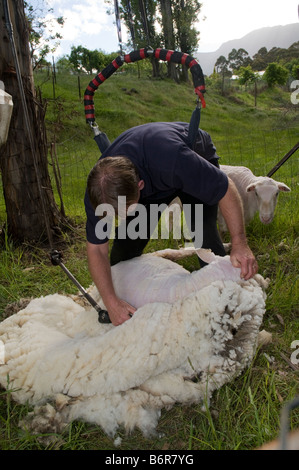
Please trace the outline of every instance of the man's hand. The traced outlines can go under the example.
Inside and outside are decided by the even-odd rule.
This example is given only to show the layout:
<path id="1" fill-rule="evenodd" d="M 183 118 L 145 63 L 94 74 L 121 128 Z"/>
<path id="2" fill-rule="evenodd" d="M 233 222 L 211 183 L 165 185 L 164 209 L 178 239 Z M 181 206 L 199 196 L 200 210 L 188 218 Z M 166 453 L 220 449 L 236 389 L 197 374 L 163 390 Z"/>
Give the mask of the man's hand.
<path id="1" fill-rule="evenodd" d="M 232 247 L 230 257 L 233 266 L 236 267 L 241 268 L 241 277 L 247 280 L 256 274 L 258 270 L 258 265 L 254 256 L 247 243 L 243 217 L 243 209 L 241 199 L 234 183 L 228 177 L 228 189 L 224 197 L 219 202 L 219 207 L 225 220 L 230 233 Z"/>
<path id="2" fill-rule="evenodd" d="M 110 319 L 113 325 L 116 326 L 120 325 L 131 318 L 135 312 L 136 310 L 135 308 L 126 302 L 116 297 L 108 304 L 110 305 L 106 305 Z"/>
<path id="3" fill-rule="evenodd" d="M 92 278 L 100 293 L 105 306 L 108 312 L 112 324 L 116 326 L 121 324 L 132 317 L 136 309 L 124 301 L 118 298 L 115 292 L 112 280 L 110 263 L 108 256 L 108 250 L 109 248 L 108 243 L 98 245 L 94 245 L 90 243 L 87 243 L 87 249 L 88 265 Z"/>
<path id="4" fill-rule="evenodd" d="M 238 242 L 239 243 L 232 243 L 232 247 L 230 255 L 231 262 L 234 267 L 241 268 L 241 278 L 247 280 L 254 276 L 258 271 L 258 264 L 252 252 L 246 243 L 242 243 Z"/>

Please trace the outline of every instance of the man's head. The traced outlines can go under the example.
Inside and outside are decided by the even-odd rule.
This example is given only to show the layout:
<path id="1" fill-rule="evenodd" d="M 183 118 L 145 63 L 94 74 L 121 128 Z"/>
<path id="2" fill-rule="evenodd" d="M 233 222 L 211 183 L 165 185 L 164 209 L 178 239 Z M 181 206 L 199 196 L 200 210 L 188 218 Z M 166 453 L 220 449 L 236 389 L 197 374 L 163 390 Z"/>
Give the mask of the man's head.
<path id="1" fill-rule="evenodd" d="M 127 158 L 123 156 L 116 156 L 114 157 L 107 157 L 99 160 L 89 174 L 87 182 L 87 189 L 90 201 L 94 208 L 101 204 L 108 204 L 112 206 L 117 214 L 118 206 L 118 196 L 126 196 L 127 207 L 139 201 L 140 191 L 144 186 L 144 182 L 140 178 L 135 165 Z"/>

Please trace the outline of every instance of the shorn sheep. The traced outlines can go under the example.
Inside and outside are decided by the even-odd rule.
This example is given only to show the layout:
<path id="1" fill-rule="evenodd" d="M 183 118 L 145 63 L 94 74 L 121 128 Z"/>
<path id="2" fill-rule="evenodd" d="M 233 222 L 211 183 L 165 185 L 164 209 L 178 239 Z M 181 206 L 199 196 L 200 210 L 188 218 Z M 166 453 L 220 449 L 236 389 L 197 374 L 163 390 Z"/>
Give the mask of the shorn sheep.
<path id="1" fill-rule="evenodd" d="M 99 323 L 94 309 L 79 302 L 76 297 L 55 294 L 31 300 L 25 308 L 0 322 L 0 343 L 3 353 L 0 368 L 0 385 L 11 390 L 13 398 L 20 403 L 28 403 L 35 408 L 26 418 L 25 426 L 33 432 L 59 432 L 74 419 L 99 424 L 109 436 L 114 437 L 120 426 L 130 433 L 136 426 L 147 436 L 155 435 L 161 410 L 170 408 L 176 403 L 186 404 L 207 403 L 215 390 L 241 373 L 251 362 L 255 353 L 264 312 L 267 281 L 258 275 L 247 281 L 240 279 L 240 269 L 233 267 L 228 256 L 221 258 L 206 250 L 197 250 L 198 255 L 210 264 L 199 270 L 191 273 L 174 261 L 179 257 L 193 254 L 194 250 L 182 249 L 157 252 L 119 263 L 111 268 L 117 294 L 138 309 L 133 317 L 120 326 Z M 90 294 L 104 307 L 96 287 L 90 287 Z"/>
<path id="2" fill-rule="evenodd" d="M 277 181 L 271 178 L 262 176 L 255 176 L 249 168 L 242 166 L 238 166 L 220 165 L 220 169 L 235 183 L 243 203 L 244 221 L 246 226 L 253 218 L 256 212 L 259 212 L 260 221 L 264 224 L 268 224 L 272 222 L 279 192 L 282 191 L 287 192 L 292 190 L 285 184 Z M 220 210 L 218 212 L 218 220 L 219 230 L 223 233 L 227 231 L 227 227 Z"/>

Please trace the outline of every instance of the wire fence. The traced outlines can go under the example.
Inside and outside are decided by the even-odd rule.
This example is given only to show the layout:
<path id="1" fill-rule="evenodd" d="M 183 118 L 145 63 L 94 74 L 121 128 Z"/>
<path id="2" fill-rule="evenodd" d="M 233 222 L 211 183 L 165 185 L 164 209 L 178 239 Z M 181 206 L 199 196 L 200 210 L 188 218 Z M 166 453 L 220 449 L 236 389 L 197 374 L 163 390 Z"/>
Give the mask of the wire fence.
<path id="1" fill-rule="evenodd" d="M 265 176 L 299 140 L 299 129 L 292 127 L 278 129 L 262 130 L 237 137 L 228 134 L 225 138 L 213 139 L 222 164 L 247 166 L 258 176 Z M 61 191 L 61 199 L 57 187 L 57 180 L 54 176 L 52 160 L 49 156 L 49 165 L 54 193 L 59 207 L 62 198 L 64 210 L 68 216 L 84 218 L 84 197 L 87 176 L 100 154 L 95 142 L 95 152 L 90 156 L 83 150 L 69 150 L 66 141 L 55 144 L 55 152 L 58 163 Z M 274 173 L 273 178 L 288 185 L 292 189 L 291 197 L 287 199 L 289 204 L 298 206 L 299 198 L 298 161 L 299 149 Z M 3 193 L 2 182 L 0 182 L 0 226 L 4 223 L 6 218 L 5 203 Z M 72 136 L 68 139 L 71 140 L 76 136 Z M 280 204 L 284 204 L 282 197 Z"/>
<path id="2" fill-rule="evenodd" d="M 299 140 L 299 129 L 292 127 L 286 128 L 279 128 L 268 130 L 261 129 L 257 132 L 251 134 L 247 134 L 246 139 L 243 135 L 239 138 L 227 136 L 225 139 L 216 140 L 217 151 L 221 158 L 223 164 L 248 166 L 257 176 L 266 176 L 269 172 Z M 298 160 L 299 152 L 293 155 L 273 176 L 274 180 L 281 174 L 286 177 L 291 179 L 298 176 Z"/>

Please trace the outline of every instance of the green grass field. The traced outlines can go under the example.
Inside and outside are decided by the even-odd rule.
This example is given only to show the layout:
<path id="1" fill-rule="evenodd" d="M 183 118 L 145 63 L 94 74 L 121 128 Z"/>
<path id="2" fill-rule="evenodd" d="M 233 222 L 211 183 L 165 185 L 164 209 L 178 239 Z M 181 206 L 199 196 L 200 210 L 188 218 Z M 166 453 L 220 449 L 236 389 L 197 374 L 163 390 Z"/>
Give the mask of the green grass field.
<path id="1" fill-rule="evenodd" d="M 241 376 L 215 393 L 208 411 L 203 412 L 200 405 L 187 407 L 178 405 L 162 413 L 158 430 L 165 435 L 159 439 L 147 440 L 137 431 L 128 436 L 120 433 L 122 439 L 121 450 L 207 450 L 254 449 L 279 436 L 281 408 L 298 393 L 298 367 L 291 362 L 291 343 L 299 338 L 298 262 L 299 258 L 298 218 L 298 151 L 272 176 L 291 187 L 292 192 L 280 195 L 274 221 L 268 226 L 262 225 L 257 216 L 247 228 L 249 243 L 258 260 L 260 273 L 271 280 L 267 295 L 267 306 L 263 328 L 272 333 L 272 343 L 258 351 L 252 365 Z M 248 166 L 257 174 L 264 175 L 299 141 L 299 107 L 291 104 L 289 92 L 280 89 L 264 90 L 258 97 L 256 109 L 253 95 L 235 84 L 225 96 L 221 96 L 210 79 L 207 79 L 206 108 L 202 110 L 200 126 L 211 134 L 222 163 Z M 87 267 L 85 250 L 83 198 L 87 174 L 100 155 L 91 130 L 85 122 L 83 103 L 79 96 L 77 76 L 57 74 L 54 101 L 52 79 L 41 73 L 35 79 L 47 101 L 47 124 L 49 144 L 54 141 L 61 174 L 64 207 L 72 225 L 72 230 L 66 234 L 62 244 L 65 265 L 86 288 L 92 282 Z M 100 87 L 95 96 L 96 119 L 99 126 L 112 140 L 127 128 L 150 121 L 189 121 L 196 102 L 192 84 L 175 84 L 167 80 L 150 80 L 143 71 L 140 79 L 132 66 L 130 71 L 112 77 Z M 0 194 L 0 224 L 4 226 L 0 257 L 0 318 L 6 314 L 6 306 L 23 298 L 36 297 L 53 293 L 76 293 L 76 288 L 62 271 L 50 263 L 46 248 L 26 244 L 16 247 L 5 234 L 5 204 Z M 113 441 L 104 434 L 99 427 L 78 422 L 72 423 L 64 434 L 53 436 L 52 443 L 47 445 L 40 437 L 19 429 L 18 422 L 28 411 L 28 407 L 12 402 L 9 392 L 0 389 L 0 449 L 28 450 L 32 449 L 95 450 L 114 449 Z M 148 252 L 163 248 L 168 244 L 165 240 L 152 240 L 147 247 Z M 291 429 L 299 427 L 299 411 L 292 412 Z M 82 94 L 91 77 L 80 76 Z M 182 261 L 189 270 L 194 269 L 193 260 Z M 53 189 L 59 201 L 53 178 Z M 177 248 L 177 241 L 171 245 Z"/>

